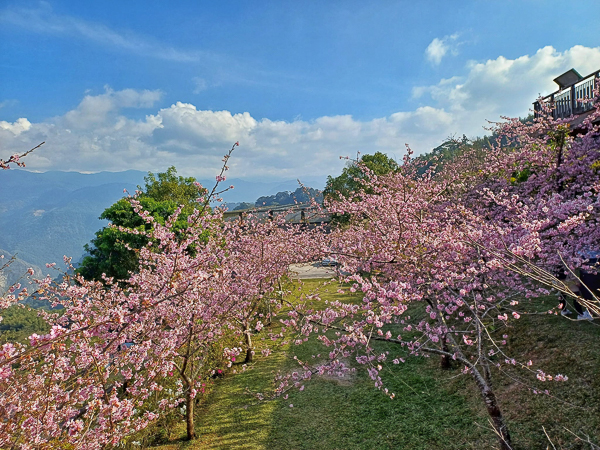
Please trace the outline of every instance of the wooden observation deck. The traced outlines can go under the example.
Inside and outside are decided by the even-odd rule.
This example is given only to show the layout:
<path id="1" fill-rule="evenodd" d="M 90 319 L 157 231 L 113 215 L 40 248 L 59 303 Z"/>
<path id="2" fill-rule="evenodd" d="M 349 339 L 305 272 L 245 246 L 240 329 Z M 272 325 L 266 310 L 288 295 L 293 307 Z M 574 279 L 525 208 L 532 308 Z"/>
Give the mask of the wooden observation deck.
<path id="1" fill-rule="evenodd" d="M 581 124 L 586 116 L 590 113 L 593 108 L 595 91 L 598 87 L 598 79 L 600 76 L 600 70 L 583 77 L 574 69 L 569 70 L 553 80 L 558 84 L 559 89 L 551 94 L 534 103 L 534 113 L 536 117 L 541 113 L 542 109 L 540 102 L 546 103 L 553 107 L 552 114 L 555 119 L 567 119 L 573 117 L 573 121 L 569 122 L 573 128 Z"/>

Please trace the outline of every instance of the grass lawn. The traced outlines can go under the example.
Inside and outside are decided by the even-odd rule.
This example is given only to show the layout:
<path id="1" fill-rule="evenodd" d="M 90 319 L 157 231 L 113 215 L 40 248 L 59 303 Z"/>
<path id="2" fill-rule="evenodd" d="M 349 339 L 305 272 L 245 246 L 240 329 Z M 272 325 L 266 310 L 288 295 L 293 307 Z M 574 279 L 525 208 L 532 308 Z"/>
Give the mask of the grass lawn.
<path id="1" fill-rule="evenodd" d="M 199 439 L 185 443 L 183 424 L 173 431 L 174 439 L 157 449 L 283 449 L 496 449 L 496 439 L 490 428 L 484 407 L 470 377 L 461 375 L 459 370 L 440 371 L 438 359 L 413 358 L 400 365 L 389 364 L 383 371 L 384 385 L 397 396 L 393 401 L 376 389 L 364 370 L 356 363 L 357 371 L 346 378 L 320 377 L 308 382 L 303 392 L 291 392 L 288 397 L 260 403 L 245 392 L 247 388 L 254 392 L 264 392 L 271 388 L 274 373 L 279 370 L 290 371 L 298 367 L 292 356 L 306 360 L 317 354 L 329 352 L 315 338 L 300 346 L 287 345 L 266 359 L 258 356 L 255 364 L 244 373 L 230 374 L 217 382 L 198 408 L 196 429 Z M 564 317 L 542 314 L 525 316 L 514 322 L 508 351 L 523 360 L 531 359 L 547 373 L 569 375 L 567 383 L 540 383 L 532 376 L 521 371 L 494 373 L 497 392 L 517 449 L 587 449 L 593 448 L 574 435 L 600 445 L 600 327 L 597 323 L 567 321 Z M 328 286 L 321 299 L 349 298 L 336 293 L 337 287 Z M 555 307 L 556 299 L 536 300 L 539 311 Z M 310 280 L 303 285 L 305 290 L 315 289 L 323 280 Z M 550 395 L 531 393 L 532 388 L 550 390 Z"/>

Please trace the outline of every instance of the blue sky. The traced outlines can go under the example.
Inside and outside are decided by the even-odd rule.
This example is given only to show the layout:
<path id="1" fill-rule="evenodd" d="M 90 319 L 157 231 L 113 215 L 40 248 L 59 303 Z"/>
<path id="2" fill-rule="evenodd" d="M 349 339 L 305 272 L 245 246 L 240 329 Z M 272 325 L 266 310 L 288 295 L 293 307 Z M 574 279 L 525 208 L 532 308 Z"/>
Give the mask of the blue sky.
<path id="1" fill-rule="evenodd" d="M 500 115 L 525 116 L 536 95 L 554 90 L 552 79 L 573 66 L 584 75 L 600 68 L 600 18 L 595 1 L 578 1 L 576 12 L 563 2 L 541 1 L 291 1 L 235 2 L 189 1 L 145 1 L 102 1 L 0 2 L 0 151 L 4 157 L 46 139 L 44 149 L 30 157 L 28 167 L 33 170 L 161 170 L 174 163 L 183 174 L 206 177 L 215 172 L 223 154 L 233 141 L 241 141 L 229 176 L 251 178 L 287 178 L 338 173 L 343 165 L 338 156 L 383 151 L 400 159 L 407 143 L 418 153 L 427 151 L 451 135 L 481 136 L 486 120 L 497 120 Z"/>

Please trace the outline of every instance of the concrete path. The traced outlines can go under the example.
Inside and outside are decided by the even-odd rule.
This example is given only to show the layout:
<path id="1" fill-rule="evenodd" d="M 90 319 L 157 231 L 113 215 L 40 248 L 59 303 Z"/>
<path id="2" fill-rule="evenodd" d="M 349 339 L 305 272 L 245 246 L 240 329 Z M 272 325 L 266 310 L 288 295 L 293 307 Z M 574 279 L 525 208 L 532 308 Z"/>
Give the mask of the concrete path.
<path id="1" fill-rule="evenodd" d="M 314 262 L 312 263 L 294 264 L 290 265 L 290 270 L 296 274 L 295 278 L 303 279 L 322 278 L 334 278 L 337 274 L 334 267 L 325 267 L 321 266 L 320 262 Z"/>

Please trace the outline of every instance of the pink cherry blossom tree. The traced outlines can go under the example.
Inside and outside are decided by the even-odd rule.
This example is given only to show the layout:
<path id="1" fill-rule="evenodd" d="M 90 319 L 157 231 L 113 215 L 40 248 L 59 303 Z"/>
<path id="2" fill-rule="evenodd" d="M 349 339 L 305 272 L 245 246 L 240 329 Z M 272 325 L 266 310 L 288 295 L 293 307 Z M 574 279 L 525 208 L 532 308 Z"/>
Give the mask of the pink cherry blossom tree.
<path id="1" fill-rule="evenodd" d="M 244 289 L 239 295 L 240 301 L 245 303 L 244 308 L 237 309 L 234 322 L 238 325 L 239 332 L 244 336 L 245 364 L 253 361 L 254 349 L 252 341 L 253 333 L 258 332 L 271 321 L 281 307 L 281 279 L 290 275 L 289 270 L 290 264 L 314 260 L 321 255 L 321 244 L 324 235 L 323 228 L 303 229 L 301 224 L 293 225 L 285 222 L 285 215 L 281 215 L 267 220 L 260 220 L 251 214 L 232 229 L 232 254 L 236 255 L 233 275 L 236 280 L 236 285 Z"/>
<path id="2" fill-rule="evenodd" d="M 40 445 L 65 440 L 78 447 L 95 448 L 115 444 L 125 437 L 142 429 L 166 410 L 186 404 L 186 419 L 193 418 L 193 401 L 205 353 L 219 338 L 230 314 L 237 306 L 222 279 L 228 272 L 226 251 L 217 212 L 196 217 L 196 228 L 209 232 L 211 238 L 193 252 L 188 250 L 196 235 L 192 229 L 185 240 L 177 240 L 169 222 L 165 227 L 158 225 L 149 233 L 159 251 L 149 247 L 140 250 L 140 271 L 131 276 L 127 288 L 121 288 L 110 280 L 104 285 L 77 278 L 75 285 L 66 281 L 56 287 L 49 279 L 41 280 L 39 286 L 53 303 L 65 307 L 61 317 L 47 316 L 53 330 L 46 336 L 31 336 L 29 345 L 5 344 L 0 356 L 2 392 L 0 412 L 5 419 L 0 423 L 0 443 L 20 448 L 32 442 Z M 163 387 L 174 371 L 181 380 L 171 393 Z M 190 438 L 195 437 L 191 420 Z M 140 210 L 141 217 L 152 218 Z"/>
<path id="3" fill-rule="evenodd" d="M 363 182 L 365 188 L 328 203 L 328 211 L 350 217 L 349 224 L 333 233 L 331 247 L 336 249 L 352 291 L 360 290 L 365 294 L 362 304 L 331 303 L 323 311 L 312 311 L 300 304 L 295 306 L 284 323 L 303 332 L 319 332 L 321 341 L 332 348 L 328 362 L 318 370 L 339 370 L 350 356 L 366 367 L 377 388 L 386 389 L 379 374 L 385 361 L 400 364 L 408 356 L 441 355 L 444 368 L 455 360 L 472 377 L 481 395 L 503 450 L 512 448 L 511 439 L 492 380 L 493 370 L 509 366 L 519 367 L 541 380 L 566 381 L 563 374 L 549 375 L 504 350 L 511 322 L 528 312 L 528 299 L 547 292 L 538 279 L 514 268 L 523 266 L 523 261 L 546 272 L 581 267 L 592 270 L 586 263 L 585 250 L 600 248 L 599 206 L 600 176 L 600 146 L 597 122 L 600 117 L 598 106 L 586 120 L 582 134 L 572 135 L 565 120 L 555 121 L 545 115 L 529 123 L 509 119 L 496 126 L 497 142 L 485 151 L 465 151 L 458 160 L 445 164 L 440 173 L 434 165 L 425 170 L 420 161 L 411 159 L 409 150 L 399 171 L 387 176 L 371 176 Z M 391 344 L 386 351 L 375 351 L 374 340 Z M 305 365 L 305 377 L 315 371 Z"/>
<path id="4" fill-rule="evenodd" d="M 65 307 L 61 315 L 41 312 L 52 327 L 49 334 L 30 336 L 29 344 L 7 343 L 0 352 L 0 446 L 25 448 L 29 445 L 54 445 L 62 441 L 79 448 L 98 448 L 113 445 L 139 431 L 173 408 L 184 406 L 188 439 L 194 439 L 194 401 L 206 377 L 214 368 L 214 350 L 221 348 L 222 358 L 229 361 L 245 348 L 247 355 L 252 353 L 251 330 L 260 328 L 259 306 L 288 271 L 289 264 L 307 258 L 312 249 L 306 239 L 319 233 L 303 233 L 279 220 L 263 221 L 248 217 L 244 223 L 224 221 L 220 208 L 208 210 L 208 198 L 201 199 L 200 208 L 188 217 L 188 229 L 175 231 L 179 209 L 161 226 L 134 198 L 130 200 L 136 211 L 151 226 L 148 231 L 121 229 L 125 232 L 145 234 L 149 244 L 139 251 L 139 269 L 123 285 L 106 278 L 103 283 L 68 277 L 57 286 L 49 277 L 38 281 L 37 289 L 56 306 Z M 232 347 L 222 348 L 226 337 Z M 211 195 L 220 194 L 216 186 Z M 217 181 L 225 179 L 222 172 Z"/>

